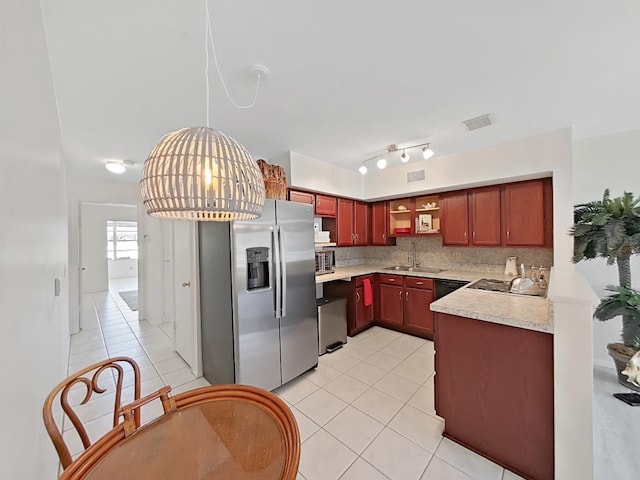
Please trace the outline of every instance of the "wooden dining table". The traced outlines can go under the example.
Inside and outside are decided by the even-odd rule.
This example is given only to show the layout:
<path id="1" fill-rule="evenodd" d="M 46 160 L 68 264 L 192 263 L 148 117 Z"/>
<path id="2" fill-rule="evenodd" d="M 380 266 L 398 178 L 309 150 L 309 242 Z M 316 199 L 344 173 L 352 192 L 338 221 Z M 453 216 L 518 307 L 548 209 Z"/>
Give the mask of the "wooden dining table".
<path id="1" fill-rule="evenodd" d="M 295 477 L 299 456 L 299 434 L 296 425 L 293 437 L 282 426 L 293 418 L 289 408 L 278 398 L 269 392 L 269 401 L 286 410 L 275 415 L 270 407 L 266 409 L 264 401 L 239 397 L 210 396 L 215 387 L 204 388 L 170 397 L 177 407 L 126 436 L 125 428 L 115 427 L 124 431 L 114 435 L 113 442 L 99 440 L 62 473 L 61 479 L 106 480 L 126 479 L 183 480 L 225 479 L 242 480 L 271 480 Z M 295 455 L 295 469 L 291 469 L 291 455 Z"/>

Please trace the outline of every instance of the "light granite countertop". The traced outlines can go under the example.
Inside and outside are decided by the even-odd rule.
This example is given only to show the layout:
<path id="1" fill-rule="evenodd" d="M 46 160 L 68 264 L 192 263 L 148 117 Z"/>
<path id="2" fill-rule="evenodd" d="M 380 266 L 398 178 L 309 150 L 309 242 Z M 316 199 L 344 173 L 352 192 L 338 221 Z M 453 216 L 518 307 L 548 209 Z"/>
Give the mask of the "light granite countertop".
<path id="1" fill-rule="evenodd" d="M 547 298 L 533 297 L 470 289 L 463 287 L 431 304 L 432 311 L 465 317 L 553 334 L 553 327 L 551 303 Z M 513 278 L 499 273 L 492 272 L 457 270 L 444 270 L 439 273 L 427 273 L 423 272 L 387 270 L 388 265 L 372 264 L 364 264 L 337 268 L 334 273 L 316 276 L 316 284 L 337 280 L 348 280 L 352 277 L 375 273 L 382 273 L 429 278 L 459 280 L 472 282 L 481 278 L 488 278 L 502 280 L 509 280 Z"/>

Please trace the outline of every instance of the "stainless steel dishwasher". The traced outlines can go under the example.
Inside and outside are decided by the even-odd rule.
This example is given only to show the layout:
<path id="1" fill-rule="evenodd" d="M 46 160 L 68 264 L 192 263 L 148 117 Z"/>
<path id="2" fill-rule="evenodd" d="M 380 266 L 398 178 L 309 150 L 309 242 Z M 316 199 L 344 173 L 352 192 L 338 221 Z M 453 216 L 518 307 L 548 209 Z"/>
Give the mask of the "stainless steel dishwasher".
<path id="1" fill-rule="evenodd" d="M 328 352 L 330 353 L 340 348 L 347 342 L 346 298 L 324 297 L 317 299 L 317 307 L 319 347 L 319 356 Z"/>

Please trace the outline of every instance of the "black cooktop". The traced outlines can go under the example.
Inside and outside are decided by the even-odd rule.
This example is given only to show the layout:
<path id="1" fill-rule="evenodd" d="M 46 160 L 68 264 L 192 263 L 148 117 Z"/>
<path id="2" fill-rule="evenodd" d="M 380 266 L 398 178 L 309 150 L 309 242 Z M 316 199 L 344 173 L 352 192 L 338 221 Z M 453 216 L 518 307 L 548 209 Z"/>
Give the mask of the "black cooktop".
<path id="1" fill-rule="evenodd" d="M 508 293 L 509 291 L 511 282 L 507 281 L 491 279 L 487 279 L 483 278 L 466 287 L 469 288 L 499 292 Z"/>

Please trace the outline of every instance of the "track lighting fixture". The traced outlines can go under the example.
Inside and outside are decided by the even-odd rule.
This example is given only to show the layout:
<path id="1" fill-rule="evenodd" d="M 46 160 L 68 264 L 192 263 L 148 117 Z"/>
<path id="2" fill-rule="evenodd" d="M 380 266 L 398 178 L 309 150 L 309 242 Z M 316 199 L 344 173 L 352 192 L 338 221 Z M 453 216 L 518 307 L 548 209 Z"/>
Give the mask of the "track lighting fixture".
<path id="1" fill-rule="evenodd" d="M 402 163 L 407 163 L 410 159 L 410 155 L 406 153 L 406 150 L 422 147 L 422 154 L 424 159 L 426 160 L 430 158 L 434 155 L 434 151 L 430 148 L 430 143 L 423 143 L 419 144 L 401 147 L 399 148 L 397 144 L 391 144 L 386 148 L 384 153 L 378 154 L 363 161 L 363 165 L 358 170 L 364 176 L 368 170 L 367 163 L 377 159 L 376 165 L 380 169 L 384 169 L 388 164 L 386 157 L 386 155 L 401 151 L 400 159 Z"/>
<path id="2" fill-rule="evenodd" d="M 424 159 L 427 160 L 433 156 L 434 155 L 434 151 L 430 148 L 430 144 L 427 144 L 422 150 Z"/>

